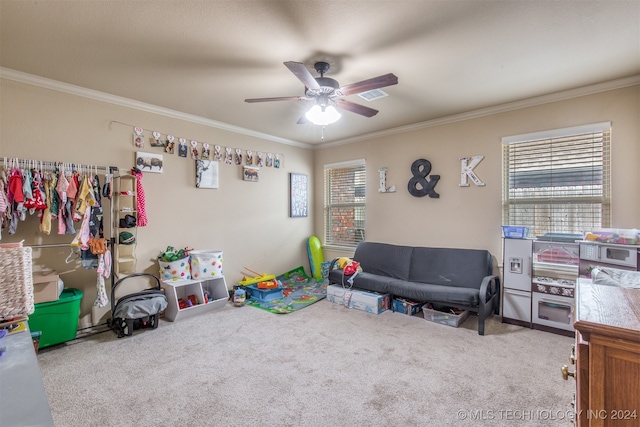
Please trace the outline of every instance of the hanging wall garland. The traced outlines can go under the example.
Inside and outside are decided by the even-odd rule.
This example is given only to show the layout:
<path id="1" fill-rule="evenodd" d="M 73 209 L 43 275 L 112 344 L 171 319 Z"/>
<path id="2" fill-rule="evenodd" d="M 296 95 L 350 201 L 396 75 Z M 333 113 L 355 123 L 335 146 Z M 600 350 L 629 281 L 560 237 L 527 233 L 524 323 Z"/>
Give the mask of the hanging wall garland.
<path id="1" fill-rule="evenodd" d="M 211 144 L 204 142 L 201 143 L 195 140 L 182 137 L 177 137 L 178 147 L 177 154 L 181 157 L 190 158 L 196 160 L 210 160 L 223 162 L 226 164 L 233 164 L 246 166 L 282 168 L 283 155 L 279 153 L 273 153 L 253 152 L 252 150 L 230 147 L 222 147 L 219 145 L 213 145 L 214 151 L 212 156 L 210 150 Z M 168 154 L 175 154 L 176 136 L 164 132 L 165 138 L 162 137 L 163 133 L 155 130 L 150 130 L 113 120 L 109 124 L 109 129 L 113 123 L 133 128 L 133 146 L 137 149 L 142 149 L 145 145 L 145 132 L 149 134 L 149 147 L 161 149 Z"/>

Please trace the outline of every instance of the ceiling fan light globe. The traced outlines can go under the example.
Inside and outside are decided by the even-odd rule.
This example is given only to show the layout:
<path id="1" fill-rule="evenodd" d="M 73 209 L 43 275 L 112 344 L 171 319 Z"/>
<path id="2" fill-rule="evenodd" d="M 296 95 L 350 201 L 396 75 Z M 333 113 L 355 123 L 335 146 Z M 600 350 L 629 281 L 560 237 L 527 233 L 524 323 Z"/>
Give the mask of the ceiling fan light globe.
<path id="1" fill-rule="evenodd" d="M 304 116 L 312 123 L 316 125 L 321 125 L 323 126 L 334 123 L 341 118 L 341 114 L 332 106 L 325 107 L 324 109 L 319 105 L 314 105 Z"/>

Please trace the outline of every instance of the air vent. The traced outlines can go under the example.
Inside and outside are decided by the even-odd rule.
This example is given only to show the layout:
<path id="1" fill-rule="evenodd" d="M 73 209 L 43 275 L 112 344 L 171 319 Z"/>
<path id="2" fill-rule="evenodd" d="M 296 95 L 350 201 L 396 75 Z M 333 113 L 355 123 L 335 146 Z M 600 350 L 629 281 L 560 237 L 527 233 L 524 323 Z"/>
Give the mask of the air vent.
<path id="1" fill-rule="evenodd" d="M 376 99 L 388 96 L 389 95 L 382 90 L 380 89 L 374 89 L 372 90 L 360 93 L 357 95 L 364 99 L 368 101 L 372 101 Z"/>

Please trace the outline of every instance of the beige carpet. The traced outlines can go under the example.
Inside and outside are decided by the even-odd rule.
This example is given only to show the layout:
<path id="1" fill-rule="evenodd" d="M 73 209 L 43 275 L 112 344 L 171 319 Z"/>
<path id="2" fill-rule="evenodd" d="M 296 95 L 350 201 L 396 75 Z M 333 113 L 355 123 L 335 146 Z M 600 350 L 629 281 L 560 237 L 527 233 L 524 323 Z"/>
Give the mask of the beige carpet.
<path id="1" fill-rule="evenodd" d="M 422 319 L 388 311 L 377 316 L 321 301 L 295 313 L 280 316 L 250 307 L 229 307 L 173 323 L 162 321 L 157 330 L 135 331 L 134 336 L 118 339 L 112 331 L 41 351 L 38 358 L 56 426 L 301 426 L 570 426 L 570 405 L 575 383 L 561 380 L 560 369 L 568 357 L 573 338 L 502 324 L 497 316 L 487 320 L 485 337 L 476 334 L 477 317 L 472 315 L 458 328 L 432 323 Z"/>

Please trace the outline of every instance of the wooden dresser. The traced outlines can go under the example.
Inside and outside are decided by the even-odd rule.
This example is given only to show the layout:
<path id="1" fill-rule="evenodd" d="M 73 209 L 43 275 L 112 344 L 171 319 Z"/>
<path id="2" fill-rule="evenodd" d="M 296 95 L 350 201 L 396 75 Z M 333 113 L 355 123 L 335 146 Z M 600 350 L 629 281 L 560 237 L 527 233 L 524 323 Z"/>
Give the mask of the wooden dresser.
<path id="1" fill-rule="evenodd" d="M 622 426 L 635 427 L 640 426 L 640 290 L 591 284 L 579 279 L 577 286 L 575 322 L 576 336 L 575 354 L 571 355 L 571 361 L 576 363 L 575 373 L 569 372 L 567 367 L 563 366 L 563 377 L 573 376 L 576 381 L 576 421 L 578 426 Z"/>

